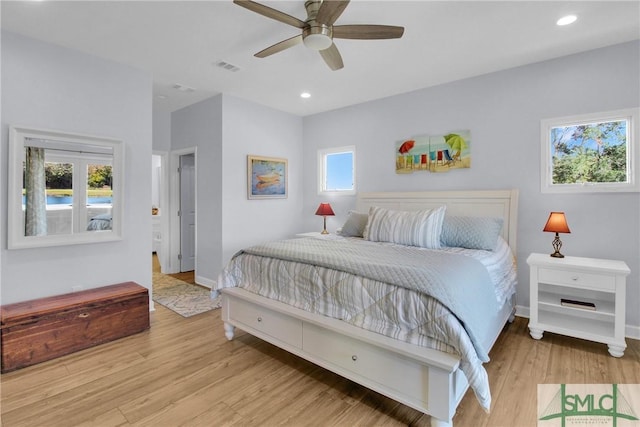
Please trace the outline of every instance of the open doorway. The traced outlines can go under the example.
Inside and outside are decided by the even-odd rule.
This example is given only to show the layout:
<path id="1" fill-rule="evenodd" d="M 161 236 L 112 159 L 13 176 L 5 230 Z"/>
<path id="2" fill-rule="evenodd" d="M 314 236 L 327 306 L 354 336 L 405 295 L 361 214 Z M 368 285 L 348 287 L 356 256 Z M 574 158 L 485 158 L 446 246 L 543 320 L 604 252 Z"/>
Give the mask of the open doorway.
<path id="1" fill-rule="evenodd" d="M 152 191 L 151 189 L 152 203 L 151 212 L 152 218 L 152 254 L 155 254 L 157 258 L 158 267 L 161 268 L 162 262 L 161 256 L 162 250 L 162 210 L 161 212 L 163 198 L 161 193 L 162 189 L 163 161 L 163 155 L 159 154 L 152 154 Z"/>

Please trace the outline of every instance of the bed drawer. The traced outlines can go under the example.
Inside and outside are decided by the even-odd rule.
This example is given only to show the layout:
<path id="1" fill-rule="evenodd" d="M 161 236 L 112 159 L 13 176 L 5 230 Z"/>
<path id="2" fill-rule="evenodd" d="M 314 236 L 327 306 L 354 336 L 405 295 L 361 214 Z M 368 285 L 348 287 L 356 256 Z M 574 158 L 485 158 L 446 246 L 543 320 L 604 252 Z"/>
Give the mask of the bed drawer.
<path id="1" fill-rule="evenodd" d="M 538 282 L 545 283 L 572 286 L 578 286 L 581 288 L 588 288 L 600 290 L 606 290 L 615 291 L 615 276 L 608 274 L 589 273 L 577 270 L 565 269 L 562 270 L 546 268 L 539 268 L 538 273 Z"/>
<path id="2" fill-rule="evenodd" d="M 426 408 L 428 403 L 429 368 L 412 359 L 393 353 L 358 340 L 346 337 L 311 324 L 305 323 L 303 333 L 303 350 L 316 356 L 331 364 L 351 372 L 359 377 L 373 381 L 386 390 L 392 389 L 396 395 L 417 397 L 419 402 Z M 376 389 L 374 384 L 364 384 L 371 388 Z"/>
<path id="3" fill-rule="evenodd" d="M 239 299 L 234 299 L 234 303 L 229 314 L 229 318 L 249 327 L 256 331 L 261 332 L 298 348 L 302 348 L 302 321 L 273 311 L 267 310 L 249 302 Z"/>

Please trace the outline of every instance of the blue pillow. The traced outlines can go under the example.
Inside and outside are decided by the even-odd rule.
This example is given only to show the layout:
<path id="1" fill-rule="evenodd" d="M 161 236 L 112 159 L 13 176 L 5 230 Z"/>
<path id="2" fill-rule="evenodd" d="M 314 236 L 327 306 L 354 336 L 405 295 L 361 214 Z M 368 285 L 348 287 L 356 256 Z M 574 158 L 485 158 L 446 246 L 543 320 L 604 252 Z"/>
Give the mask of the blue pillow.
<path id="1" fill-rule="evenodd" d="M 503 224 L 503 218 L 481 217 L 453 216 L 445 216 L 441 236 L 441 242 L 443 246 L 452 247 L 461 247 L 470 249 L 495 250 L 497 243 Z"/>

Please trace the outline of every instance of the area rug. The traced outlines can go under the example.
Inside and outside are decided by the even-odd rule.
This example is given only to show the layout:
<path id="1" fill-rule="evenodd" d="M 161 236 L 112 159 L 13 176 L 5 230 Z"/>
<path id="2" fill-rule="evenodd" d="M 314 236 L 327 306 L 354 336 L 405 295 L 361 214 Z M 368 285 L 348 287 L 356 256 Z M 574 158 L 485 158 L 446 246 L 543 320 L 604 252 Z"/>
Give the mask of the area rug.
<path id="1" fill-rule="evenodd" d="M 222 307 L 220 295 L 212 300 L 208 289 L 179 280 L 166 275 L 158 275 L 154 274 L 153 281 L 154 281 L 153 300 L 157 303 L 179 314 L 184 317 L 189 317 L 212 310 Z"/>

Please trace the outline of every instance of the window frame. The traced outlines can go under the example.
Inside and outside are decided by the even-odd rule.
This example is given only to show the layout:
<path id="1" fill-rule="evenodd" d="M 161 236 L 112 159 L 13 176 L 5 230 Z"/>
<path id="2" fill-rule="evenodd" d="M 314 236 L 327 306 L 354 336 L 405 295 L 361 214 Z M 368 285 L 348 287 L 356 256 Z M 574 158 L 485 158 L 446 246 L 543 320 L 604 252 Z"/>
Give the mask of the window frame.
<path id="1" fill-rule="evenodd" d="M 119 241 L 123 239 L 125 173 L 124 142 L 114 138 L 29 127 L 10 125 L 9 131 L 8 170 L 9 174 L 8 183 L 7 219 L 8 225 L 7 248 L 10 250 Z M 85 231 L 67 234 L 56 234 L 41 236 L 25 236 L 23 224 L 24 213 L 22 207 L 23 169 L 23 162 L 25 142 L 32 139 L 46 141 L 53 148 L 66 148 L 70 145 L 87 149 L 98 147 L 111 151 L 112 155 L 112 230 L 96 231 Z M 77 194 L 74 188 L 74 203 Z M 86 180 L 83 185 L 87 185 Z"/>
<path id="2" fill-rule="evenodd" d="M 329 195 L 356 195 L 356 146 L 343 146 L 341 147 L 336 147 L 320 149 L 318 151 L 318 177 L 317 181 L 318 185 L 318 194 Z M 342 154 L 345 153 L 352 153 L 352 188 L 343 190 L 326 190 L 327 172 L 327 156 L 335 154 Z"/>
<path id="3" fill-rule="evenodd" d="M 546 119 L 541 120 L 541 159 L 540 163 L 541 181 L 541 192 L 561 194 L 574 193 L 630 192 L 640 192 L 640 150 L 637 146 L 640 142 L 640 108 L 625 109 Z M 553 164 L 551 148 L 551 132 L 552 128 L 574 126 L 589 123 L 599 123 L 625 120 L 627 124 L 627 133 L 626 152 L 627 182 L 596 183 L 598 182 L 563 184 L 553 184 Z"/>

